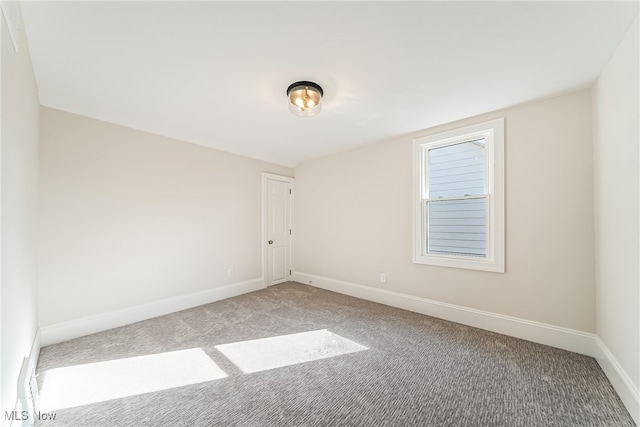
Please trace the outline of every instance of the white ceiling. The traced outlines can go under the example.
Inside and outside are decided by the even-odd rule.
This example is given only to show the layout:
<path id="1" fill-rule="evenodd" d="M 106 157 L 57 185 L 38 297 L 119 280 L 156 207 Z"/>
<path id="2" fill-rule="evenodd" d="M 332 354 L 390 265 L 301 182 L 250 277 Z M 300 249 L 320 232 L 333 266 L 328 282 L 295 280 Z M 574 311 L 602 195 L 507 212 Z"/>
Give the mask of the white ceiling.
<path id="1" fill-rule="evenodd" d="M 295 2 L 75 1 L 22 1 L 21 5 L 41 102 L 43 105 L 283 165 L 294 166 L 306 160 L 489 111 L 593 84 L 638 13 L 638 2 Z M 312 80 L 324 87 L 323 111 L 313 119 L 294 116 L 287 110 L 285 89 L 296 80 Z"/>

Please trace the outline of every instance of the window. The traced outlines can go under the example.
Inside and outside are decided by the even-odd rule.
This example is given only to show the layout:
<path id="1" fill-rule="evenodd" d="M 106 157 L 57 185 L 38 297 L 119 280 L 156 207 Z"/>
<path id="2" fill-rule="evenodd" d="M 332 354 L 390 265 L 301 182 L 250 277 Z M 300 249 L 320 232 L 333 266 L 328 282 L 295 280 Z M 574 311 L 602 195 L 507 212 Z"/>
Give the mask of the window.
<path id="1" fill-rule="evenodd" d="M 504 272 L 504 119 L 494 120 L 442 133 L 414 139 L 414 186 L 415 190 L 414 205 L 414 262 L 417 263 L 497 272 Z"/>

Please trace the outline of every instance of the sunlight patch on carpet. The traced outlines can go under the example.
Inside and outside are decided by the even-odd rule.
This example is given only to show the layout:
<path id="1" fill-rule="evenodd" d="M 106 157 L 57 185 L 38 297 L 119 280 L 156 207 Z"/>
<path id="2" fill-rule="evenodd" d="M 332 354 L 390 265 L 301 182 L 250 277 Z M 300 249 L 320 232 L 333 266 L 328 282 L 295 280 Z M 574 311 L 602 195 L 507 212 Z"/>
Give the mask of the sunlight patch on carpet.
<path id="1" fill-rule="evenodd" d="M 44 372 L 40 389 L 40 399 L 39 410 L 45 411 L 56 410 L 152 392 L 219 379 L 227 377 L 224 371 L 200 348 L 190 349 L 93 363 L 50 369 Z"/>
<path id="2" fill-rule="evenodd" d="M 324 329 L 313 331 L 219 345 L 215 347 L 245 373 L 252 373 L 311 361 L 333 357 L 350 353 L 368 350 L 368 348 Z"/>

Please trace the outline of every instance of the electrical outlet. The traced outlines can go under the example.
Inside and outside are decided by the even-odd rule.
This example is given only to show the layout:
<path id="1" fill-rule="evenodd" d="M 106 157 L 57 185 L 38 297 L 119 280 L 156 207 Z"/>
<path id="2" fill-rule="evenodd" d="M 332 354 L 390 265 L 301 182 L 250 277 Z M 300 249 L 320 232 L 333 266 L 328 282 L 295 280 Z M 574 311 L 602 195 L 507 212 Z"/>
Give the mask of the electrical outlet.
<path id="1" fill-rule="evenodd" d="M 227 271 L 227 277 L 229 278 L 233 277 L 234 272 L 233 268 L 229 268 Z"/>
<path id="2" fill-rule="evenodd" d="M 387 280 L 386 273 L 381 273 L 380 276 L 380 282 L 385 283 L 386 283 L 386 278 Z"/>

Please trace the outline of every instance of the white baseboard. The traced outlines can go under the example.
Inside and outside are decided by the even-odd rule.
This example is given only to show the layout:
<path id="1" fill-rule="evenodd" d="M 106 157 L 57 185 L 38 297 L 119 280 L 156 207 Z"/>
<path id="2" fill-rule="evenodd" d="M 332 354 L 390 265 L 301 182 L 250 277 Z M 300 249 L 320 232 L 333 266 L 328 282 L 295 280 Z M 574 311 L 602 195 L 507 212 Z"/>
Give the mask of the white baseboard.
<path id="1" fill-rule="evenodd" d="M 210 289 L 203 291 L 160 300 L 119 310 L 44 326 L 40 327 L 41 339 L 41 345 L 46 346 L 91 334 L 183 310 L 262 289 L 265 287 L 262 277 L 230 285 Z"/>
<path id="2" fill-rule="evenodd" d="M 547 345 L 595 357 L 597 353 L 593 334 L 484 311 L 395 292 L 304 273 L 294 272 L 293 280 L 328 290 L 403 309 L 474 327 Z"/>
<path id="3" fill-rule="evenodd" d="M 600 355 L 596 356 L 597 361 L 608 378 L 634 420 L 636 425 L 640 425 L 640 392 L 628 375 L 624 370 L 617 360 L 597 335 L 595 341 L 600 351 Z"/>
<path id="4" fill-rule="evenodd" d="M 638 391 L 629 377 L 600 339 L 594 334 L 479 310 L 395 292 L 300 272 L 293 272 L 292 280 L 331 291 L 415 312 L 458 323 L 570 351 L 593 357 L 597 360 L 636 423 L 640 426 L 639 415 L 640 409 Z"/>

